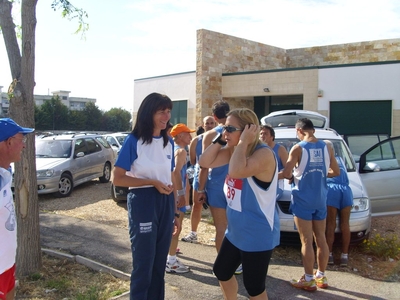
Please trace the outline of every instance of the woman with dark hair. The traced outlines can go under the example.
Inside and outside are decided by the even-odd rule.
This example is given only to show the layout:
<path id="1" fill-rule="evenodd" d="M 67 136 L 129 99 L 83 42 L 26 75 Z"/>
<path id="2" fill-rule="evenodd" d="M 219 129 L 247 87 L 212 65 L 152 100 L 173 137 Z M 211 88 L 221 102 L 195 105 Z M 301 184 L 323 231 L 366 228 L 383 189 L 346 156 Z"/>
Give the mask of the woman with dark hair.
<path id="1" fill-rule="evenodd" d="M 138 111 L 136 122 L 133 130 L 127 137 L 118 156 L 113 172 L 113 185 L 129 187 L 127 199 L 129 226 L 133 263 L 133 270 L 131 275 L 130 294 L 130 299 L 164 299 L 165 288 L 164 279 L 166 260 L 173 230 L 173 222 L 180 229 L 179 217 L 177 213 L 174 198 L 173 179 L 172 172 L 174 168 L 174 147 L 172 139 L 168 136 L 167 129 L 171 116 L 172 102 L 169 97 L 154 92 L 144 99 Z"/>

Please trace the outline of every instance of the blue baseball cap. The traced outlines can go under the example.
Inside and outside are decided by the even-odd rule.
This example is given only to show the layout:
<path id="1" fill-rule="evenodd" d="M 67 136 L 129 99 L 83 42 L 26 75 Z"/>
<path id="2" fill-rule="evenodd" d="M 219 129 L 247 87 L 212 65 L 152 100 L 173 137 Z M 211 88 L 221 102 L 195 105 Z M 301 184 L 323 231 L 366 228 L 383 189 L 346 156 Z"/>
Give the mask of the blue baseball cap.
<path id="1" fill-rule="evenodd" d="M 15 121 L 10 118 L 0 118 L 0 142 L 4 141 L 18 133 L 21 133 L 25 135 L 26 134 L 31 133 L 35 130 L 32 128 L 26 128 L 22 127 L 15 122 Z"/>

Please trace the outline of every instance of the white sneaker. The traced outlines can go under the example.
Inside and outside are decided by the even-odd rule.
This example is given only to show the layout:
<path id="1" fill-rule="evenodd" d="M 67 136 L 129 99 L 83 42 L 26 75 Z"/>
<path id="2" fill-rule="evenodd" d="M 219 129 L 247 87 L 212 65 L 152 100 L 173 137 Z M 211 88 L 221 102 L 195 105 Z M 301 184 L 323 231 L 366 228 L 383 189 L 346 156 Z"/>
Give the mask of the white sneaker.
<path id="1" fill-rule="evenodd" d="M 239 275 L 242 274 L 243 270 L 242 268 L 242 264 L 240 264 L 236 270 L 235 273 L 235 275 Z"/>
<path id="2" fill-rule="evenodd" d="M 176 263 L 170 264 L 167 260 L 165 271 L 168 273 L 176 273 L 180 274 L 182 273 L 186 273 L 190 271 L 189 267 L 188 267 L 184 265 L 177 259 L 175 262 Z"/>
<path id="3" fill-rule="evenodd" d="M 198 243 L 197 236 L 197 234 L 192 232 L 190 233 L 186 236 L 181 239 L 181 241 L 192 243 Z"/>

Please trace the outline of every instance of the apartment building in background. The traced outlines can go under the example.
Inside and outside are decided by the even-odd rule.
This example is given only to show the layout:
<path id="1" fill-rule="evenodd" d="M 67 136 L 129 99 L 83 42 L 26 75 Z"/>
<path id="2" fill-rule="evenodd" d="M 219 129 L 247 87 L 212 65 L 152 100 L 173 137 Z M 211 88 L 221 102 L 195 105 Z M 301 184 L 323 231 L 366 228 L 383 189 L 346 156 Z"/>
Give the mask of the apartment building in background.
<path id="1" fill-rule="evenodd" d="M 70 96 L 70 91 L 59 90 L 54 92 L 53 90 L 52 95 L 34 95 L 34 100 L 36 105 L 39 106 L 43 105 L 47 101 L 51 100 L 52 97 L 58 96 L 60 100 L 64 105 L 68 107 L 69 110 L 82 110 L 85 108 L 86 104 L 90 102 L 95 104 L 97 100 L 93 98 L 73 97 Z M 1 97 L 0 106 L 0 116 L 4 117 L 8 115 L 9 107 L 10 102 L 9 101 L 7 92 L 3 92 L 4 87 L 0 85 L 0 93 Z"/>

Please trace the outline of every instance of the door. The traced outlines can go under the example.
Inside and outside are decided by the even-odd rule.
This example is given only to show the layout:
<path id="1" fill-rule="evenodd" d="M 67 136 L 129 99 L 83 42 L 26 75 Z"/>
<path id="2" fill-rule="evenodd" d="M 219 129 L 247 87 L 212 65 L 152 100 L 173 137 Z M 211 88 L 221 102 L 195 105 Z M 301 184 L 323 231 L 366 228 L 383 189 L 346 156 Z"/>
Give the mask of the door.
<path id="1" fill-rule="evenodd" d="M 88 154 L 88 150 L 84 139 L 83 138 L 79 138 L 74 141 L 75 144 L 74 149 L 74 155 L 72 160 L 71 161 L 71 171 L 73 175 L 74 179 L 74 185 L 75 185 L 90 174 L 91 170 L 90 160 L 87 155 Z M 83 152 L 83 156 L 81 156 L 82 154 Z"/>
<path id="2" fill-rule="evenodd" d="M 330 127 L 336 130 L 340 135 L 356 135 L 379 134 L 384 134 L 391 135 L 392 117 L 392 101 L 388 100 L 378 100 L 374 101 L 334 101 L 330 102 Z"/>
<path id="3" fill-rule="evenodd" d="M 259 119 L 271 113 L 276 111 L 287 110 L 292 110 L 294 109 L 299 110 L 303 110 L 303 94 L 297 95 L 290 95 L 268 96 L 264 96 L 254 97 L 254 111 Z"/>
<path id="4" fill-rule="evenodd" d="M 105 153 L 102 149 L 100 145 L 92 138 L 85 138 L 88 150 L 88 154 L 86 156 L 87 160 L 88 158 L 90 162 L 90 168 L 89 166 L 90 171 L 89 176 L 94 177 L 102 176 L 105 163 L 106 162 Z"/>
<path id="5" fill-rule="evenodd" d="M 359 168 L 359 172 L 364 185 L 367 190 L 371 203 L 371 211 L 373 216 L 400 214 L 400 136 L 385 140 L 375 145 L 360 156 Z"/>

